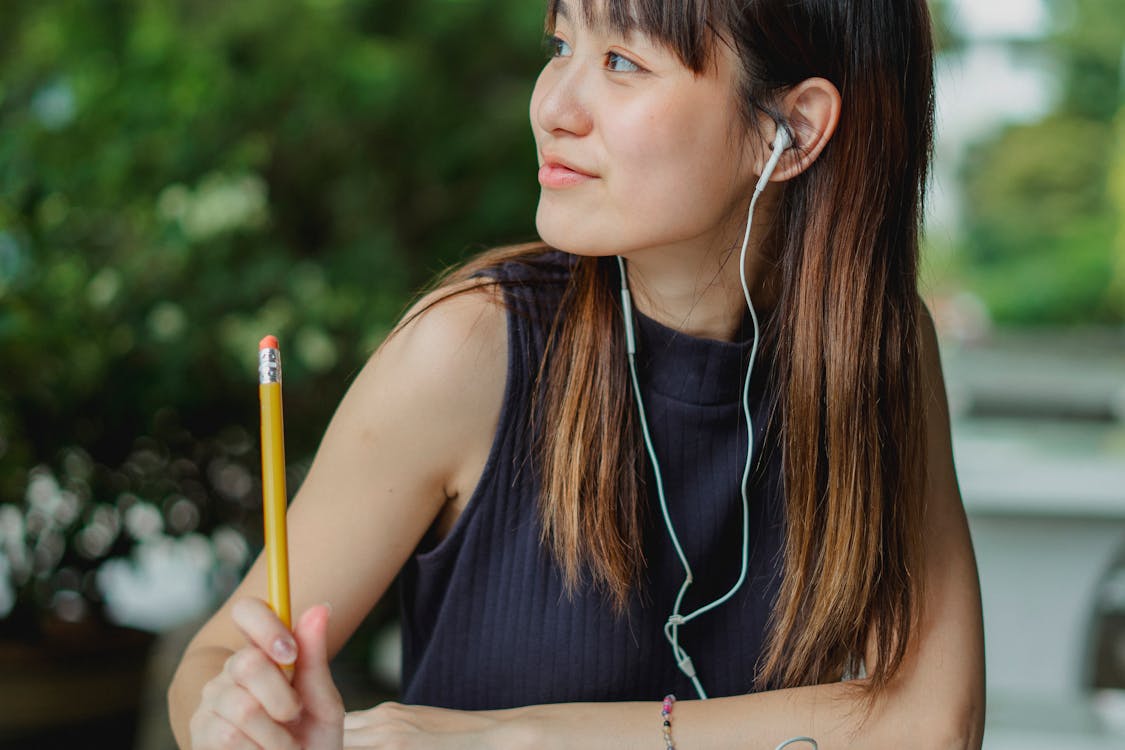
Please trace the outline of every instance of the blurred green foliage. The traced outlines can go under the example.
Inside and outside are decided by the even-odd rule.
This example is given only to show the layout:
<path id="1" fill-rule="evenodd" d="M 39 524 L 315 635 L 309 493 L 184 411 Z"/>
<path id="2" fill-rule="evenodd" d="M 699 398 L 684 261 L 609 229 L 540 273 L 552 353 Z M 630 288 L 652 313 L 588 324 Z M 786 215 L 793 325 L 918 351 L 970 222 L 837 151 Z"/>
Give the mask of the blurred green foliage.
<path id="1" fill-rule="evenodd" d="M 214 436 L 232 423 L 256 430 L 256 343 L 266 332 L 279 335 L 285 355 L 287 431 L 293 458 L 310 454 L 349 378 L 377 344 L 410 295 L 439 269 L 476 246 L 531 238 L 538 190 L 526 104 L 541 58 L 542 4 L 508 0 L 300 0 L 183 0 L 5 0 L 0 11 L 0 326 L 0 501 L 19 497 L 30 466 L 52 461 L 64 446 L 82 446 L 100 464 L 116 468 L 133 452 L 138 437 L 159 431 L 157 413 L 181 435 Z"/>
<path id="2" fill-rule="evenodd" d="M 1110 183 L 1110 200 L 1113 211 L 1118 218 L 1116 235 L 1113 243 L 1115 271 L 1110 288 L 1111 304 L 1119 316 L 1125 320 L 1125 106 L 1117 115 L 1115 124 L 1116 138 L 1109 175 Z"/>
<path id="3" fill-rule="evenodd" d="M 1048 56 L 1058 74 L 1059 95 L 1053 110 L 1039 122 L 1007 126 L 974 147 L 964 162 L 966 229 L 959 268 L 964 282 L 981 296 L 996 321 L 1003 324 L 1111 324 L 1125 322 L 1125 288 L 1122 237 L 1125 191 L 1111 189 L 1111 175 L 1125 172 L 1125 132 L 1113 123 L 1125 115 L 1122 96 L 1122 67 L 1125 60 L 1125 17 L 1119 0 L 1055 0 L 1047 5 L 1054 17 L 1049 35 L 1039 45 L 1038 54 Z"/>

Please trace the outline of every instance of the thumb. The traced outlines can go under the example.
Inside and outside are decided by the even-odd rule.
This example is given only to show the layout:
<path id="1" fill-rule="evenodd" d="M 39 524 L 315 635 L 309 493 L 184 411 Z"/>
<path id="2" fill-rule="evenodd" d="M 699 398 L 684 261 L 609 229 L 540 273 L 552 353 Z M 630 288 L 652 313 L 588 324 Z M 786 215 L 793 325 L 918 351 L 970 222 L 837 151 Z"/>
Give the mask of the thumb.
<path id="1" fill-rule="evenodd" d="M 293 684 L 306 710 L 318 719 L 334 718 L 341 711 L 342 701 L 339 692 L 334 684 L 328 663 L 327 648 L 327 629 L 330 607 L 322 604 L 310 608 L 302 614 L 293 633 L 298 644 L 298 657 L 294 667 Z"/>

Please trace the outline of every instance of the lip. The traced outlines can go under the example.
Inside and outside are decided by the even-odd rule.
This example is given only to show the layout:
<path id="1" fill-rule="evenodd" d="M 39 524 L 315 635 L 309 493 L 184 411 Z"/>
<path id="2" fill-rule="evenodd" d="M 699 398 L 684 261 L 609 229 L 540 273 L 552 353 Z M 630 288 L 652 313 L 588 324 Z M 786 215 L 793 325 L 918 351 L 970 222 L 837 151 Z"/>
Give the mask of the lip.
<path id="1" fill-rule="evenodd" d="M 538 178 L 541 185 L 546 188 L 563 188 L 575 186 L 596 178 L 596 176 L 559 157 L 552 155 L 544 155 L 542 165 L 539 169 Z"/>

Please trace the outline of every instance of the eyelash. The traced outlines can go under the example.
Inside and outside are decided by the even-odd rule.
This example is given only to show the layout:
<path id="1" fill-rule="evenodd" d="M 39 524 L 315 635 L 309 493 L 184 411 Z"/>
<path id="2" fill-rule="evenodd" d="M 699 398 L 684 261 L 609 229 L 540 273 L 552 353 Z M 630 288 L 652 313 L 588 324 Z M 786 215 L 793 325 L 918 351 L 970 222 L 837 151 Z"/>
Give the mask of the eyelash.
<path id="1" fill-rule="evenodd" d="M 618 53 L 614 52 L 609 52 L 607 55 L 607 63 L 615 59 L 624 62 L 631 68 L 627 70 L 617 70 L 611 64 L 609 69 L 615 72 L 639 72 L 643 69 L 638 64 Z"/>
<path id="2" fill-rule="evenodd" d="M 606 59 L 610 72 L 626 73 L 639 72 L 646 70 L 633 61 L 618 52 L 606 52 Z M 545 43 L 546 52 L 550 58 L 555 58 L 564 56 L 562 50 L 564 46 L 569 48 L 569 44 L 557 36 L 551 35 L 546 38 Z M 630 67 L 625 70 L 619 70 L 614 67 L 615 61 L 619 61 L 624 63 Z"/>
<path id="3" fill-rule="evenodd" d="M 561 48 L 563 45 L 570 46 L 558 36 L 550 35 L 544 39 L 544 49 L 549 58 L 553 58 L 562 56 Z"/>

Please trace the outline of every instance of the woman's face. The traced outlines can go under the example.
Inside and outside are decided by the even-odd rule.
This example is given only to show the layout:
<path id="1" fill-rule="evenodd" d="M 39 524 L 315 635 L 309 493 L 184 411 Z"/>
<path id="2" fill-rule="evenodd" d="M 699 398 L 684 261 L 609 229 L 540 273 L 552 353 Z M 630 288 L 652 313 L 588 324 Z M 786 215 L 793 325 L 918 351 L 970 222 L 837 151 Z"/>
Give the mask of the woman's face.
<path id="1" fill-rule="evenodd" d="M 581 255 L 625 254 L 643 248 L 731 243 L 741 228 L 754 183 L 755 146 L 736 105 L 737 61 L 727 46 L 718 43 L 711 65 L 698 76 L 683 65 L 673 51 L 637 33 L 620 35 L 607 28 L 589 28 L 579 10 L 557 16 L 552 56 L 538 78 L 530 103 L 530 117 L 539 156 L 541 193 L 536 220 L 540 237 L 551 246 Z"/>

